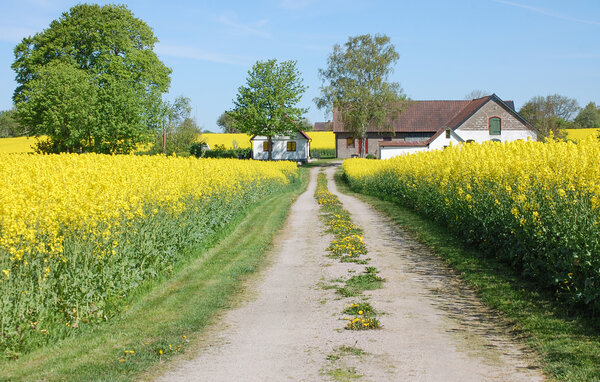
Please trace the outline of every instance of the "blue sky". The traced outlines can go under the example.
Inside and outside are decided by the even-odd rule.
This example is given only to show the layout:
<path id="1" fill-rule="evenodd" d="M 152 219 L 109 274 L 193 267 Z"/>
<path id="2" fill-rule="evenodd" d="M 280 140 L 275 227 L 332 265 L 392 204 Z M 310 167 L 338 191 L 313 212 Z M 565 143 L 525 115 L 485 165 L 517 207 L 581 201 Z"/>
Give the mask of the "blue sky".
<path id="1" fill-rule="evenodd" d="M 318 69 L 325 67 L 327 57 L 335 43 L 343 44 L 351 36 L 368 33 L 389 35 L 400 56 L 392 79 L 400 83 L 407 95 L 413 99 L 462 99 L 475 88 L 515 101 L 517 109 L 534 96 L 556 93 L 574 98 L 583 106 L 591 101 L 600 104 L 600 0 L 444 0 L 402 1 L 332 0 L 182 1 L 127 0 L 122 2 L 153 29 L 160 42 L 155 49 L 162 61 L 174 70 L 168 100 L 182 94 L 192 99 L 193 113 L 200 127 L 217 132 L 216 120 L 223 111 L 231 109 L 238 87 L 244 84 L 248 71 L 258 59 L 296 60 L 308 88 L 301 105 L 310 108 L 307 116 L 312 122 L 328 120 L 328 116 L 316 108 L 312 100 L 319 95 Z M 62 0 L 3 0 L 0 5 L 0 111 L 12 107 L 12 94 L 16 85 L 10 66 L 14 59 L 13 48 L 22 38 L 40 32 L 78 1 Z M 97 1 L 100 5 L 119 1 Z"/>

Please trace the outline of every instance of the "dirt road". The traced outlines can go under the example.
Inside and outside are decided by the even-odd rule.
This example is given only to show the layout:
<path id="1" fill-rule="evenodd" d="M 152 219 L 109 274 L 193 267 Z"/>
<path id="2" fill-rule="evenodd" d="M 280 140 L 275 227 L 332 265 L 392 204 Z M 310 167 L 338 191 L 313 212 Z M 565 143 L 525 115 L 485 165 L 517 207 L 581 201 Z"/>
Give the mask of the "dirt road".
<path id="1" fill-rule="evenodd" d="M 178 361 L 157 380 L 166 381 L 340 381 L 356 378 L 366 381 L 536 381 L 545 379 L 535 364 L 536 358 L 504 332 L 502 321 L 479 303 L 475 297 L 435 256 L 365 204 L 355 198 L 338 193 L 332 180 L 335 168 L 328 168 L 329 190 L 338 195 L 356 224 L 364 230 L 370 259 L 368 266 L 375 266 L 385 280 L 383 288 L 365 292 L 364 297 L 380 312 L 378 316 L 384 327 L 380 330 L 360 331 L 343 330 L 345 324 L 343 308 L 361 298 L 340 298 L 331 287 L 336 279 L 345 279 L 364 270 L 365 265 L 339 262 L 326 256 L 326 248 L 333 237 L 324 233 L 314 195 L 318 169 L 312 169 L 309 187 L 296 201 L 286 224 L 269 256 L 271 263 L 261 274 L 248 283 L 244 301 L 221 317 L 220 323 L 207 331 L 205 342 L 192 359 Z"/>

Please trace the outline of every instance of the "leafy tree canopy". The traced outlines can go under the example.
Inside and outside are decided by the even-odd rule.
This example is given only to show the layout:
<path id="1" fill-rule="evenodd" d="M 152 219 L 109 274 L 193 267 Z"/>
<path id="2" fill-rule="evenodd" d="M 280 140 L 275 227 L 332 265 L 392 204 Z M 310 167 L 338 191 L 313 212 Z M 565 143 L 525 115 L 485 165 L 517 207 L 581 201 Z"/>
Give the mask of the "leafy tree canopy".
<path id="1" fill-rule="evenodd" d="M 329 55 L 326 69 L 320 69 L 319 73 L 322 81 L 321 96 L 314 100 L 318 107 L 329 112 L 338 110 L 345 130 L 351 132 L 356 138 L 362 138 L 362 153 L 365 153 L 364 146 L 368 126 L 376 127 L 381 130 L 392 129 L 390 119 L 398 115 L 406 105 L 406 97 L 398 83 L 389 81 L 389 77 L 393 71 L 393 66 L 400 57 L 387 35 L 362 35 L 354 37 L 350 37 L 343 47 L 337 44 L 333 48 L 333 52 Z"/>
<path id="2" fill-rule="evenodd" d="M 582 109 L 574 120 L 575 128 L 600 128 L 600 109 L 591 101 L 586 107 Z"/>
<path id="3" fill-rule="evenodd" d="M 67 151 L 78 152 L 124 153 L 129 152 L 142 142 L 150 141 L 159 125 L 161 116 L 161 96 L 169 87 L 171 70 L 162 63 L 152 50 L 157 40 L 150 27 L 124 6 L 109 5 L 105 6 L 82 4 L 72 8 L 50 24 L 49 28 L 31 37 L 25 38 L 15 49 L 15 60 L 12 67 L 16 74 L 17 87 L 13 96 L 17 112 L 17 117 L 27 128 L 29 134 L 34 136 L 47 135 L 50 140 L 39 149 L 51 152 Z"/>
<path id="4" fill-rule="evenodd" d="M 224 111 L 219 117 L 217 121 L 217 125 L 222 129 L 224 133 L 239 133 L 239 130 L 238 130 L 233 126 L 234 124 L 233 118 L 231 116 L 227 111 Z"/>
<path id="5" fill-rule="evenodd" d="M 536 96 L 531 99 L 520 109 L 519 113 L 539 130 L 539 138 L 543 138 L 548 136 L 552 132 L 555 137 L 563 138 L 564 134 L 561 130 L 572 126 L 572 117 L 579 109 L 577 101 L 568 97 L 556 94 L 545 96 Z"/>
<path id="6" fill-rule="evenodd" d="M 12 137 L 16 137 L 21 136 L 26 134 L 25 129 L 17 122 L 15 114 L 16 114 L 15 108 L 10 110 L 2 111 L 0 113 L 0 138 Z"/>
<path id="7" fill-rule="evenodd" d="M 291 135 L 299 129 L 298 123 L 307 109 L 296 107 L 306 89 L 303 83 L 300 73 L 296 67 L 296 61 L 284 61 L 279 63 L 274 59 L 266 61 L 258 61 L 248 73 L 246 85 L 239 88 L 234 104 L 235 108 L 228 112 L 234 122 L 233 126 L 241 132 L 255 135 L 266 136 L 269 142 L 269 150 L 268 159 L 272 159 L 271 142 L 274 135 Z"/>

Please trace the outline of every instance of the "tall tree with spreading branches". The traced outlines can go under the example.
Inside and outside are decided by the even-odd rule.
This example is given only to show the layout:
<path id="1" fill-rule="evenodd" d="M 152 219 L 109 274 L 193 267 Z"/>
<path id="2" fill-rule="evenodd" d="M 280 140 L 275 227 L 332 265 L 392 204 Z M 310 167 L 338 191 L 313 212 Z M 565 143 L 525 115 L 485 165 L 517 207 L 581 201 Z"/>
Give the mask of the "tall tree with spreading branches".
<path id="1" fill-rule="evenodd" d="M 345 130 L 350 132 L 355 138 L 361 138 L 361 155 L 364 155 L 368 127 L 374 127 L 381 131 L 392 130 L 392 120 L 403 111 L 407 104 L 407 100 L 399 84 L 388 80 L 399 57 L 388 36 L 382 35 L 371 36 L 367 34 L 349 38 L 343 47 L 338 44 L 334 45 L 333 52 L 329 55 L 326 69 L 318 69 L 322 81 L 321 96 L 314 100 L 319 108 L 331 112 L 335 109 L 339 114 Z"/>
<path id="2" fill-rule="evenodd" d="M 237 96 L 234 102 L 234 109 L 226 113 L 233 119 L 233 127 L 241 132 L 253 135 L 266 136 L 268 141 L 268 159 L 272 161 L 272 137 L 279 135 L 286 135 L 290 136 L 299 130 L 298 123 L 307 109 L 297 107 L 306 88 L 303 83 L 300 73 L 296 67 L 296 61 L 284 61 L 279 63 L 274 59 L 266 61 L 258 61 L 248 73 L 246 85 L 239 88 Z"/>
<path id="3" fill-rule="evenodd" d="M 81 152 L 128 153 L 142 143 L 151 141 L 160 125 L 161 115 L 161 96 L 169 87 L 171 70 L 164 65 L 153 51 L 157 39 L 149 26 L 123 5 L 95 5 L 81 4 L 73 7 L 42 32 L 24 39 L 14 50 L 15 60 L 12 65 L 18 85 L 13 96 L 19 122 L 26 127 L 29 135 L 49 137 L 40 148 L 47 152 Z"/>

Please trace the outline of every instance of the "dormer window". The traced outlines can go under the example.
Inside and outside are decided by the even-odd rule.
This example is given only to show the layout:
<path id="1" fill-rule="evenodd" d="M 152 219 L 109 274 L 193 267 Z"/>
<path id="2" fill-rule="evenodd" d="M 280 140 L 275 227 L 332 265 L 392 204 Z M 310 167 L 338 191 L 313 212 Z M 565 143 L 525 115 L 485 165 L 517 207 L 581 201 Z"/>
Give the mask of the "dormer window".
<path id="1" fill-rule="evenodd" d="M 492 135 L 501 135 L 501 119 L 498 117 L 491 117 L 489 120 L 489 134 Z"/>

